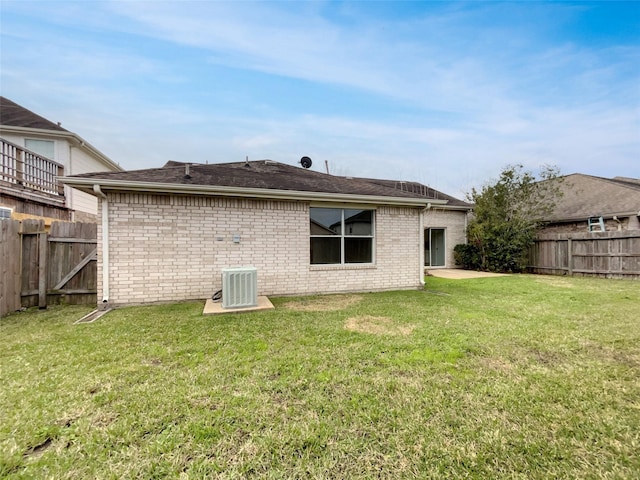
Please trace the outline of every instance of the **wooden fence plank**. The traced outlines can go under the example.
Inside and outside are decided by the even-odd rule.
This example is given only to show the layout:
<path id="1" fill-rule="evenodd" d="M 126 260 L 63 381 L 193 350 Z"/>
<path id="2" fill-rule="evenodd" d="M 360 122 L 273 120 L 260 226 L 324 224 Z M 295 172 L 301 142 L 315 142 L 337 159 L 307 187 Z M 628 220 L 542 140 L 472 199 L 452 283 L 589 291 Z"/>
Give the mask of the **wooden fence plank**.
<path id="1" fill-rule="evenodd" d="M 21 292 L 28 290 L 38 290 L 38 232 L 45 232 L 44 221 L 32 219 L 23 219 L 21 226 L 21 235 L 22 241 L 20 275 L 21 277 Z M 37 306 L 39 300 L 37 295 L 22 299 L 22 307 L 28 307 Z"/>
<path id="2" fill-rule="evenodd" d="M 39 293 L 38 304 L 39 309 L 45 309 L 47 306 L 47 298 L 46 294 L 47 288 L 47 268 L 48 250 L 47 233 L 40 233 L 38 236 L 38 281 L 39 285 L 38 290 Z"/>
<path id="3" fill-rule="evenodd" d="M 19 230 L 20 224 L 17 220 L 4 219 L 0 221 L 0 317 L 20 309 L 21 305 L 19 300 L 20 294 L 20 279 L 19 275 L 20 267 L 20 241 Z"/>
<path id="4" fill-rule="evenodd" d="M 536 241 L 530 253 L 530 269 L 534 272 L 557 274 L 577 274 L 591 276 L 602 276 L 622 278 L 640 278 L 640 231 L 606 232 L 541 235 Z"/>

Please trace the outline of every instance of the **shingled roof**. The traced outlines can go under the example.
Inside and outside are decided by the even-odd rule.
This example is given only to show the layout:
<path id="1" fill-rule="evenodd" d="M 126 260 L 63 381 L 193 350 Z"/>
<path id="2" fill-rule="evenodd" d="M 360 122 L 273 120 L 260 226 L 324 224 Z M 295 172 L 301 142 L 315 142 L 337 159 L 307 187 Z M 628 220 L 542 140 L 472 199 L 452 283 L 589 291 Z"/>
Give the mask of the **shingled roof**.
<path id="1" fill-rule="evenodd" d="M 381 185 L 408 192 L 412 192 L 429 199 L 438 200 L 443 200 L 447 201 L 447 206 L 452 206 L 468 208 L 472 208 L 473 204 L 461 200 L 427 186 L 418 182 L 377 179 L 364 178 L 363 180 L 374 184 Z"/>
<path id="2" fill-rule="evenodd" d="M 78 179 L 85 179 L 88 185 L 93 180 L 113 186 L 119 183 L 130 184 L 159 184 L 175 186 L 208 186 L 318 193 L 342 195 L 352 195 L 401 198 L 432 200 L 440 204 L 447 204 L 452 200 L 456 200 L 456 206 L 470 206 L 465 203 L 429 188 L 407 188 L 407 182 L 399 182 L 342 176 L 336 176 L 268 160 L 256 160 L 252 161 L 212 164 L 192 164 L 170 161 L 161 168 L 116 172 L 91 173 L 66 177 L 77 188 Z"/>
<path id="3" fill-rule="evenodd" d="M 593 216 L 601 216 L 608 218 L 615 216 L 627 216 L 640 213 L 640 179 L 617 177 L 611 179 L 581 174 L 572 174 L 563 177 L 560 186 L 563 196 L 559 199 L 553 212 L 547 220 L 557 222 L 583 220 Z"/>
<path id="4" fill-rule="evenodd" d="M 4 97 L 0 96 L 0 125 L 59 131 L 62 132 L 69 132 L 58 124 L 54 123 L 39 115 Z"/>

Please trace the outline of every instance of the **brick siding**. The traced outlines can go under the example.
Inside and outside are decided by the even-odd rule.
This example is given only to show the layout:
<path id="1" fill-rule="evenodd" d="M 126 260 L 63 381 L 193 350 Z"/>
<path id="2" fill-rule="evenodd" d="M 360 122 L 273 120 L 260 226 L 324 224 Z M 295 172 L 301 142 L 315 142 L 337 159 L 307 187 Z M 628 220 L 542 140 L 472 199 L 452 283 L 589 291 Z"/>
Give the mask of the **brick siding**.
<path id="1" fill-rule="evenodd" d="M 259 295 L 294 295 L 415 288 L 420 285 L 420 264 L 419 209 L 381 206 L 376 213 L 375 263 L 371 265 L 309 265 L 309 204 L 305 202 L 258 200 L 200 196 L 109 193 L 110 304 L 158 302 L 208 298 L 221 287 L 221 270 L 228 267 L 253 266 L 258 270 Z M 98 277 L 99 300 L 102 300 L 102 250 L 99 246 Z M 98 222 L 98 238 L 101 239 L 101 218 Z M 239 236 L 239 243 L 234 243 L 234 236 Z"/>
<path id="2" fill-rule="evenodd" d="M 432 228 L 441 228 L 445 229 L 445 246 L 446 250 L 445 261 L 445 268 L 456 268 L 453 252 L 454 248 L 457 244 L 462 244 L 466 243 L 466 225 L 465 218 L 468 213 L 464 210 L 448 210 L 434 208 L 424 211 L 423 225 L 425 229 Z"/>

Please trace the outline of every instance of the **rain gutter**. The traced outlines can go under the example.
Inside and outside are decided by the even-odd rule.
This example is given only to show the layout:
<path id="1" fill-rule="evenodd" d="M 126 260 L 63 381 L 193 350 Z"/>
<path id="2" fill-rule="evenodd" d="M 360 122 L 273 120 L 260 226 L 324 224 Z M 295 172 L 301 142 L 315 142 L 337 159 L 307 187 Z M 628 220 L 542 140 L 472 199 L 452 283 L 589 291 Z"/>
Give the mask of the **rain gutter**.
<path id="1" fill-rule="evenodd" d="M 416 207 L 423 207 L 428 203 L 436 205 L 445 205 L 448 200 L 442 200 L 419 198 L 372 195 L 334 193 L 330 192 L 316 192 L 259 188 L 201 185 L 170 184 L 164 183 L 96 179 L 77 177 L 60 177 L 60 182 L 99 196 L 102 190 L 123 191 L 133 191 L 151 193 L 164 193 L 202 195 L 215 195 L 219 196 L 260 198 L 275 200 L 336 202 L 377 204 Z"/>

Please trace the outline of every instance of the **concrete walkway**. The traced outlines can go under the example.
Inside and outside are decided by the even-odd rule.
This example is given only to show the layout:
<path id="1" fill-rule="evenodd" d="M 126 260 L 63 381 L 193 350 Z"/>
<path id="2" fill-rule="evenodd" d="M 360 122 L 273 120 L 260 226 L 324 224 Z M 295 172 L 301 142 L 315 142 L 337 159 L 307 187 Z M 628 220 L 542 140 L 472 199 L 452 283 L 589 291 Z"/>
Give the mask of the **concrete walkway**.
<path id="1" fill-rule="evenodd" d="M 203 315 L 210 315 L 234 313 L 238 313 L 273 309 L 275 308 L 269 299 L 265 296 L 258 296 L 257 301 L 258 305 L 254 307 L 232 308 L 222 308 L 222 301 L 215 302 L 211 299 L 206 299 Z"/>
<path id="2" fill-rule="evenodd" d="M 450 279 L 467 279 L 480 278 L 493 277 L 506 276 L 507 274 L 494 273 L 488 272 L 471 271 L 460 269 L 430 269 L 426 271 L 426 275 L 430 275 L 436 277 Z"/>

